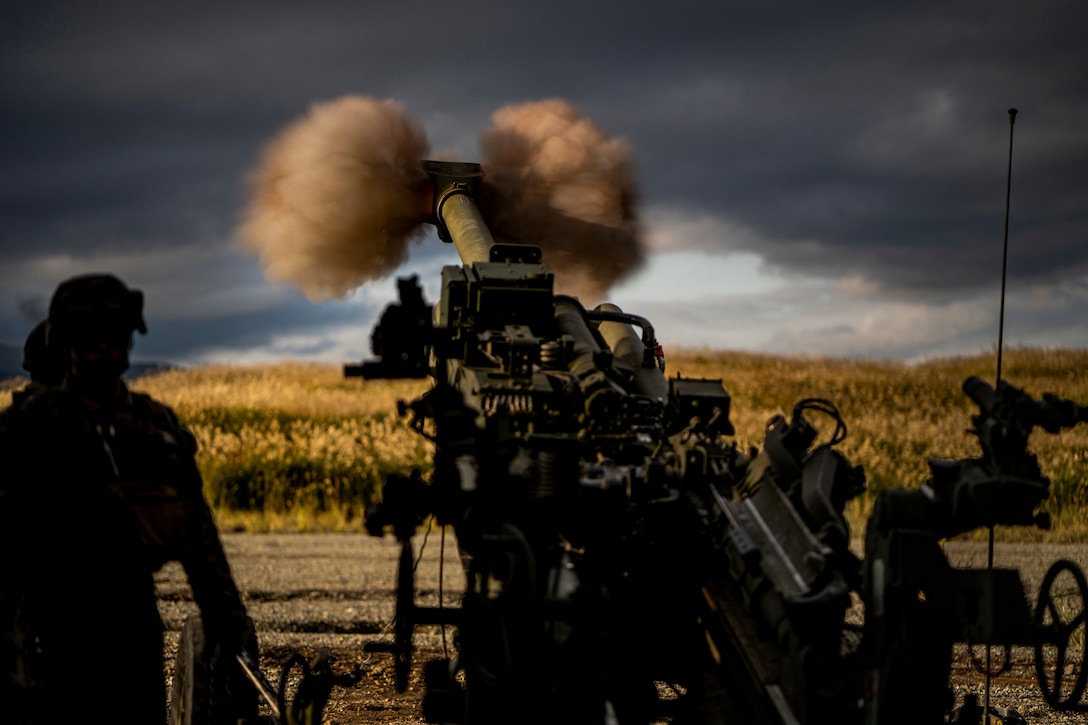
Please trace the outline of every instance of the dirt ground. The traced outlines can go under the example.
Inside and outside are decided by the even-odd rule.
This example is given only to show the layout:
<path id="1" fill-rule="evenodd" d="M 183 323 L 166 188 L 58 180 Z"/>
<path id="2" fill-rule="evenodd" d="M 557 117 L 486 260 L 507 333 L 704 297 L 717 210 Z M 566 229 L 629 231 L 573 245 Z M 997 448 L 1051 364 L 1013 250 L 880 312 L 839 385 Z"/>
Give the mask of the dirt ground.
<path id="1" fill-rule="evenodd" d="M 393 617 L 398 546 L 391 538 L 381 539 L 351 534 L 224 534 L 224 546 L 258 632 L 261 670 L 275 684 L 286 661 L 294 652 L 312 659 L 322 648 L 328 649 L 334 674 L 358 671 L 362 676 L 354 686 L 334 688 L 324 713 L 328 725 L 421 723 L 421 663 L 453 649 L 452 632 L 436 627 L 417 630 L 415 657 L 407 692 L 399 694 L 395 691 L 391 656 L 363 652 L 366 642 L 393 639 L 388 629 Z M 1030 723 L 1088 723 L 1086 714 L 1053 713 L 1039 695 L 1031 648 L 1013 650 L 1011 670 L 991 681 L 990 704 L 1015 709 Z M 453 542 L 433 532 L 426 540 L 416 537 L 415 552 L 424 546 L 417 573 L 417 596 L 420 604 L 438 606 L 440 593 L 445 604 L 455 603 L 465 584 Z M 1088 545 L 997 544 L 994 566 L 1020 570 L 1032 606 L 1046 568 L 1057 559 L 1069 559 L 1088 569 Z M 158 575 L 159 605 L 167 628 L 165 669 L 169 679 L 184 617 L 196 611 L 180 567 L 171 564 Z M 957 647 L 952 682 L 960 700 L 968 692 L 984 696 L 984 677 L 972 664 L 966 647 Z M 946 544 L 946 555 L 956 567 L 985 567 L 987 545 L 969 542 Z M 991 655 L 997 663 L 1005 654 L 996 650 Z"/>

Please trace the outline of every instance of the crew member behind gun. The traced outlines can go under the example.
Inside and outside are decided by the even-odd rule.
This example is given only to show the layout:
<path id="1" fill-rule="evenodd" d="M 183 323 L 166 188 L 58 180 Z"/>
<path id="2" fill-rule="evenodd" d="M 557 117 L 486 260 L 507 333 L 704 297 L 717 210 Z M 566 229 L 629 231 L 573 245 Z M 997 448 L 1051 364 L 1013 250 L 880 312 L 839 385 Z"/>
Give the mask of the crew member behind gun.
<path id="1" fill-rule="evenodd" d="M 39 389 L 52 387 L 61 383 L 67 373 L 68 363 L 67 356 L 59 353 L 48 346 L 46 340 L 46 331 L 48 323 L 47 319 L 38 323 L 29 334 L 24 345 L 23 369 L 29 374 L 30 380 L 24 388 L 13 393 L 13 402 L 17 402 L 31 395 Z"/>
<path id="2" fill-rule="evenodd" d="M 66 280 L 54 292 L 45 329 L 45 344 L 69 362 L 61 383 L 39 388 L 0 412 L 0 698 L 0 719 L 8 723 L 68 723 L 80 713 L 97 712 L 113 723 L 163 723 L 165 718 L 162 622 L 157 608 L 153 574 L 167 561 L 180 560 L 201 613 L 209 648 L 230 661 L 246 639 L 248 620 L 202 488 L 202 480 L 195 462 L 196 441 L 168 406 L 128 389 L 121 376 L 128 367 L 134 332 L 146 333 L 142 292 L 129 288 L 113 274 L 88 274 Z"/>

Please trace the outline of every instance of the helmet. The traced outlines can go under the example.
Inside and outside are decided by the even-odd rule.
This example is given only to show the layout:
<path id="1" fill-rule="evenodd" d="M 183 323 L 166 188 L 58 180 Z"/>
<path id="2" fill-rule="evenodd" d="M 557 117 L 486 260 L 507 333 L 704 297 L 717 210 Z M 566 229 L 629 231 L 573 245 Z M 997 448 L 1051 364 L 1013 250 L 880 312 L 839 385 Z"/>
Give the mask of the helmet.
<path id="1" fill-rule="evenodd" d="M 43 320 L 36 325 L 28 336 L 24 345 L 24 356 L 22 366 L 30 375 L 32 381 L 53 385 L 60 383 L 67 370 L 67 361 L 61 351 L 49 346 L 46 339 L 47 321 Z"/>
<path id="2" fill-rule="evenodd" d="M 141 291 L 128 288 L 121 280 L 110 274 L 88 274 L 71 278 L 60 284 L 54 294 L 50 305 L 46 335 L 46 343 L 52 347 L 65 347 L 71 344 L 76 335 L 92 335 L 102 330 L 121 331 L 128 335 L 135 331 L 145 334 L 147 330 L 142 314 L 144 297 Z"/>

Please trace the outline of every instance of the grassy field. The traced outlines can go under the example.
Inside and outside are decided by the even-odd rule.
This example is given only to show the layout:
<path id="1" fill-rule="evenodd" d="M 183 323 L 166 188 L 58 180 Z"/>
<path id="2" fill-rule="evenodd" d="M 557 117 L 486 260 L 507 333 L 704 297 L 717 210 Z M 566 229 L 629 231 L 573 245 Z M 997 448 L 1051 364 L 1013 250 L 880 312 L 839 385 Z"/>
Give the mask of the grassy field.
<path id="1" fill-rule="evenodd" d="M 283 363 L 274 365 L 206 367 L 147 376 L 132 385 L 173 406 L 198 438 L 207 493 L 225 530 L 361 530 L 362 513 L 388 472 L 429 467 L 430 445 L 412 432 L 396 413 L 397 400 L 412 399 L 425 389 L 426 383 L 348 380 L 337 365 Z M 854 532 L 862 531 L 876 493 L 888 487 L 916 487 L 926 479 L 928 458 L 959 458 L 977 454 L 977 442 L 966 433 L 974 407 L 960 389 L 969 374 L 993 381 L 996 363 L 993 355 L 947 358 L 909 365 L 901 362 L 776 356 L 740 352 L 685 350 L 668 355 L 668 376 L 721 378 L 733 398 L 731 417 L 740 446 L 760 445 L 765 422 L 775 413 L 789 414 L 795 402 L 804 397 L 827 398 L 839 407 L 850 432 L 839 448 L 852 462 L 865 467 L 870 491 L 850 504 L 848 512 Z M 1088 535 L 1088 491 L 1083 482 L 1088 469 L 1088 425 L 1055 436 L 1037 430 L 1030 443 L 1053 487 L 1045 506 L 1055 522 L 1052 532 L 1020 529 L 999 530 L 998 539 L 1084 540 Z M 1003 358 L 1003 379 L 1037 397 L 1047 391 L 1088 405 L 1088 350 L 1007 349 Z M 834 428 L 831 420 L 812 413 L 809 418 L 826 439 Z M 10 403 L 10 390 L 0 390 L 0 407 Z"/>

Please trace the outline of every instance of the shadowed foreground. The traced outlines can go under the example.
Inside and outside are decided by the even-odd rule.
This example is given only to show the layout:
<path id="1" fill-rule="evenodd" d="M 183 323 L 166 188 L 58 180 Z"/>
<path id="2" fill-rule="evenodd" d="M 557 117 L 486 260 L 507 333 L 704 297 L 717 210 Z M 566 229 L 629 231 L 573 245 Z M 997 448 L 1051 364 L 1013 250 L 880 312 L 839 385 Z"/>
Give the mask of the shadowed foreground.
<path id="1" fill-rule="evenodd" d="M 415 663 L 407 692 L 399 696 L 394 690 L 391 658 L 362 653 L 365 642 L 392 637 L 385 634 L 393 615 L 397 546 L 392 538 L 378 539 L 356 534 L 226 534 L 223 539 L 234 574 L 258 631 L 262 671 L 275 684 L 284 660 L 294 651 L 311 658 L 324 646 L 331 651 L 333 670 L 339 674 L 361 666 L 364 676 L 358 686 L 334 691 L 324 715 L 328 724 L 420 723 L 421 663 L 443 655 L 443 640 L 439 627 L 417 633 Z M 1052 713 L 1039 696 L 1031 649 L 1015 649 L 1011 671 L 992 680 L 991 705 L 1017 709 L 1029 723 L 1088 723 L 1088 715 Z M 1019 569 L 1033 603 L 1042 577 L 1050 563 L 1063 557 L 1088 568 L 1088 548 L 1083 545 L 997 544 L 994 566 Z M 186 615 L 196 611 L 180 568 L 172 565 L 158 575 L 159 606 L 166 624 L 166 673 L 172 672 L 179 631 Z M 436 530 L 428 536 L 417 571 L 417 595 L 421 604 L 438 605 L 440 535 Z M 443 572 L 443 603 L 456 605 L 464 581 L 452 536 L 446 536 Z M 957 698 L 974 691 L 982 699 L 984 677 L 972 668 L 966 649 L 960 648 L 952 669 Z M 985 567 L 986 545 L 980 542 L 952 542 L 946 545 L 947 556 L 956 567 Z M 445 644 L 448 652 L 454 652 L 453 633 L 447 632 Z M 424 536 L 415 539 L 415 551 L 419 552 Z M 1003 653 L 994 651 L 995 662 Z"/>

